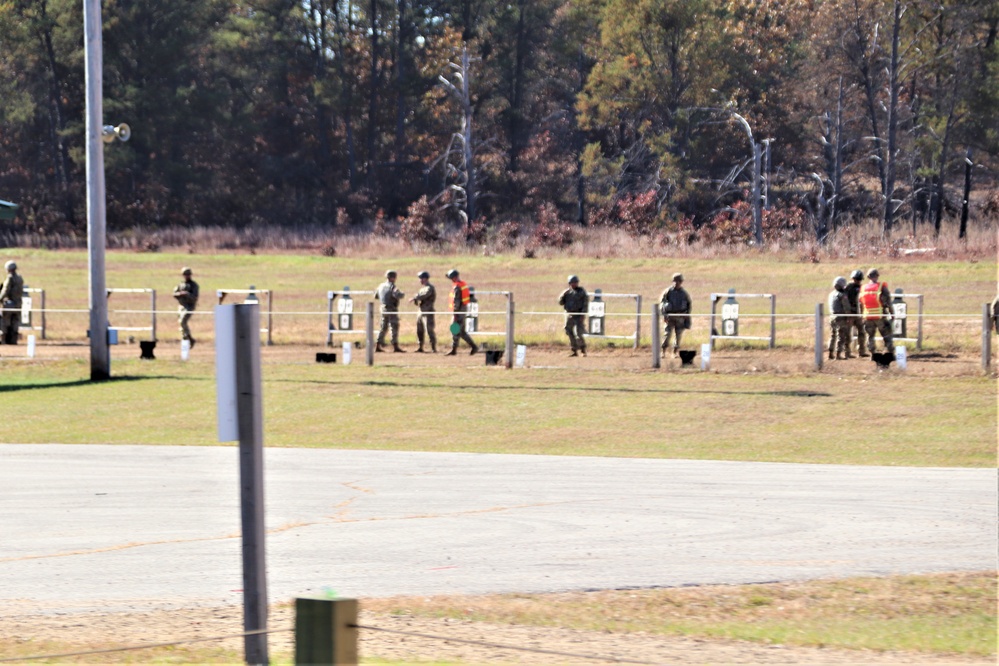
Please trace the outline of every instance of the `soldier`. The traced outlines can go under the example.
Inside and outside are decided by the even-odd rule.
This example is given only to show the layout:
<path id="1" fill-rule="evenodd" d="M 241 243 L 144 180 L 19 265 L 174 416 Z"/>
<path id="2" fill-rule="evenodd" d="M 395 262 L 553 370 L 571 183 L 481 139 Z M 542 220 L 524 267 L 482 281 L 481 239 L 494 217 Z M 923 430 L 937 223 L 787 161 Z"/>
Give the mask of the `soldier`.
<path id="1" fill-rule="evenodd" d="M 420 281 L 421 287 L 416 296 L 411 301 L 419 307 L 420 311 L 417 320 L 417 335 L 419 343 L 418 353 L 425 353 L 424 347 L 425 339 L 429 338 L 432 353 L 437 353 L 437 339 L 435 331 L 435 307 L 436 293 L 435 288 L 429 281 L 429 272 L 421 271 L 417 276 Z"/>
<path id="2" fill-rule="evenodd" d="M 857 269 L 851 273 L 851 280 L 844 289 L 849 301 L 851 317 L 847 320 L 849 324 L 851 335 L 855 330 L 858 344 L 858 355 L 866 358 L 869 354 L 866 348 L 866 334 L 864 326 L 859 297 L 860 292 L 864 275 L 861 270 Z"/>
<path id="3" fill-rule="evenodd" d="M 866 275 L 871 280 L 861 288 L 859 299 L 864 311 L 864 325 L 867 338 L 868 351 L 873 354 L 875 350 L 875 333 L 880 332 L 887 352 L 894 351 L 893 343 L 892 322 L 894 314 L 890 293 L 887 284 L 878 282 L 879 272 L 876 268 L 871 268 Z"/>
<path id="4" fill-rule="evenodd" d="M 396 271 L 390 270 L 385 273 L 386 281 L 379 285 L 375 293 L 375 298 L 380 301 L 381 321 L 380 331 L 377 339 L 375 352 L 382 352 L 386 334 L 391 328 L 391 339 L 394 352 L 401 353 L 405 351 L 398 344 L 399 321 L 398 314 L 398 304 L 405 294 L 399 290 L 395 284 L 397 276 Z"/>
<path id="5" fill-rule="evenodd" d="M 18 330 L 20 322 L 23 292 L 23 278 L 16 273 L 17 266 L 14 261 L 6 261 L 5 268 L 7 275 L 0 289 L 0 306 L 3 310 L 0 320 L 0 329 L 3 344 L 16 345 L 18 341 Z"/>
<path id="6" fill-rule="evenodd" d="M 453 313 L 453 322 L 451 326 L 452 334 L 452 346 L 447 355 L 456 355 L 460 340 L 465 340 L 471 347 L 470 354 L 474 355 L 478 352 L 478 347 L 465 328 L 464 324 L 466 316 L 462 313 L 466 312 L 471 298 L 470 290 L 466 282 L 460 280 L 459 270 L 451 269 L 446 274 L 447 278 L 451 279 L 454 286 L 449 299 L 449 308 Z"/>
<path id="7" fill-rule="evenodd" d="M 851 336 L 850 309 L 849 300 L 845 291 L 847 280 L 841 276 L 834 279 L 833 288 L 828 297 L 830 317 L 830 327 L 831 331 L 828 349 L 828 359 L 852 359 L 850 348 Z"/>
<path id="8" fill-rule="evenodd" d="M 589 298 L 585 289 L 579 286 L 579 277 L 571 274 L 568 278 L 568 288 L 561 294 L 558 302 L 566 311 L 565 331 L 570 340 L 571 350 L 570 356 L 576 357 L 579 351 L 586 357 L 586 348 L 584 334 L 584 322 L 589 303 Z"/>
<path id="9" fill-rule="evenodd" d="M 673 284 L 662 293 L 660 300 L 660 311 L 664 319 L 664 336 L 661 348 L 661 353 L 664 357 L 672 335 L 675 337 L 672 347 L 672 357 L 678 357 L 678 349 L 682 339 L 683 331 L 690 328 L 691 322 L 690 314 L 692 305 L 689 294 L 682 286 L 684 279 L 681 273 L 675 273 L 672 277 Z"/>
<path id="10" fill-rule="evenodd" d="M 173 295 L 179 304 L 178 314 L 179 318 L 179 325 L 183 340 L 188 340 L 191 348 L 195 345 L 195 339 L 191 336 L 189 321 L 193 315 L 199 296 L 199 285 L 192 278 L 192 269 L 188 267 L 183 267 L 182 274 L 184 281 L 176 286 L 173 291 Z"/>

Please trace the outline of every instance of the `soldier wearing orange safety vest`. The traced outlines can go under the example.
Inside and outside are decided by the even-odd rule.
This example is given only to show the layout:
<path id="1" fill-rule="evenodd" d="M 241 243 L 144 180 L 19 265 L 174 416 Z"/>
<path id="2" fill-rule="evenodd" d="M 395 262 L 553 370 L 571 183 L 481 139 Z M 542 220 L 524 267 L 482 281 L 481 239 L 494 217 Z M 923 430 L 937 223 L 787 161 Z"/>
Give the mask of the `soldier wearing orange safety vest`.
<path id="1" fill-rule="evenodd" d="M 886 283 L 878 282 L 879 272 L 876 268 L 871 268 L 866 275 L 871 280 L 861 288 L 859 299 L 863 310 L 864 326 L 867 337 L 868 351 L 873 354 L 875 350 L 875 333 L 880 332 L 887 352 L 894 351 L 893 341 L 892 322 L 894 313 L 889 290 Z"/>
<path id="2" fill-rule="evenodd" d="M 449 300 L 449 308 L 453 313 L 453 322 L 451 326 L 452 334 L 452 347 L 447 355 L 456 355 L 460 340 L 465 340 L 471 347 L 471 355 L 477 354 L 478 347 L 465 329 L 465 321 L 466 317 L 463 313 L 467 311 L 471 298 L 470 290 L 466 282 L 460 280 L 459 273 L 456 269 L 451 269 L 446 273 L 446 277 L 452 280 L 454 287 Z"/>

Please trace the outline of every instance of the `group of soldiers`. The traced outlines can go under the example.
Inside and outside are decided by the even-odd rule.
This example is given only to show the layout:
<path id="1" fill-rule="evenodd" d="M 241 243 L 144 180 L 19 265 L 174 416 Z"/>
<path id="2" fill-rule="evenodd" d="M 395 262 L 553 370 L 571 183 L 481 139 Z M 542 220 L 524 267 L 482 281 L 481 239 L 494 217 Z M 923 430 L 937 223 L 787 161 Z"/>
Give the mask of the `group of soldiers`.
<path id="1" fill-rule="evenodd" d="M 842 275 L 833 280 L 833 288 L 828 297 L 831 332 L 827 351 L 829 360 L 853 359 L 851 334 L 856 330 L 858 356 L 866 357 L 875 353 L 875 336 L 880 333 L 886 352 L 894 351 L 892 322 L 895 314 L 887 283 L 879 281 L 880 275 L 878 269 L 870 268 L 867 272 L 868 283 L 863 284 L 864 274 L 860 269 L 852 271 L 849 282 Z"/>
<path id="2" fill-rule="evenodd" d="M 396 286 L 397 272 L 391 269 L 385 273 L 386 281 L 377 287 L 374 298 L 380 302 L 381 324 L 374 352 L 385 352 L 386 335 L 390 333 L 393 352 L 406 352 L 398 344 L 399 324 L 398 305 L 406 295 Z M 458 270 L 451 268 L 444 276 L 452 281 L 452 288 L 448 296 L 448 305 L 452 320 L 449 330 L 452 335 L 452 345 L 447 355 L 456 355 L 460 341 L 465 341 L 470 347 L 470 354 L 476 354 L 479 348 L 465 328 L 465 321 L 471 297 L 471 290 L 467 282 L 463 281 Z M 421 284 L 416 296 L 409 300 L 420 308 L 417 323 L 418 353 L 437 353 L 437 337 L 435 327 L 436 288 L 429 282 L 430 274 L 425 270 L 416 274 Z M 425 349 L 428 342 L 430 349 Z"/>
<path id="3" fill-rule="evenodd" d="M 868 282 L 864 284 L 864 272 L 858 269 L 852 272 L 849 281 L 843 276 L 835 277 L 828 299 L 831 330 L 827 352 L 829 360 L 853 358 L 852 338 L 856 331 L 857 356 L 866 357 L 874 353 L 876 335 L 880 333 L 886 351 L 894 351 L 892 321 L 895 315 L 887 283 L 879 281 L 880 275 L 877 268 L 870 268 L 866 274 Z M 691 327 L 692 300 L 683 286 L 684 279 L 682 273 L 673 273 L 670 286 L 661 293 L 659 304 L 664 323 L 661 354 L 677 357 L 684 331 Z M 565 311 L 565 331 L 570 343 L 570 356 L 586 355 L 585 324 L 589 306 L 589 296 L 576 274 L 567 278 L 568 286 L 559 296 L 558 303 Z M 16 261 L 5 262 L 6 276 L 0 288 L 0 344 L 17 344 L 24 287 L 23 278 L 18 274 Z M 375 299 L 380 302 L 381 324 L 375 351 L 384 353 L 389 333 L 393 352 L 405 352 L 399 345 L 399 304 L 406 295 L 396 286 L 397 272 L 391 269 L 385 273 L 386 280 L 375 290 Z M 464 326 L 472 292 L 457 269 L 452 268 L 444 275 L 453 283 L 447 299 L 452 320 L 449 330 L 452 335 L 451 349 L 446 355 L 456 355 L 460 341 L 465 341 L 473 355 L 480 350 Z M 415 296 L 409 300 L 419 308 L 417 323 L 418 353 L 437 353 L 437 337 L 435 327 L 436 288 L 430 282 L 430 274 L 424 270 L 417 274 L 420 286 Z M 184 267 L 181 272 L 183 281 L 174 288 L 173 295 L 179 305 L 178 316 L 181 335 L 193 347 L 195 343 L 188 325 L 199 299 L 199 285 L 192 279 L 192 268 Z M 993 301 L 991 312 L 994 328 L 999 334 L 999 296 Z"/>
<path id="4" fill-rule="evenodd" d="M 660 297 L 659 306 L 664 322 L 664 334 L 660 353 L 665 356 L 668 349 L 672 349 L 672 356 L 677 358 L 684 331 L 690 328 L 692 302 L 688 293 L 682 286 L 684 279 L 680 272 L 672 275 L 672 284 L 664 290 Z M 569 338 L 571 349 L 570 356 L 586 355 L 586 347 L 584 334 L 586 317 L 589 305 L 589 298 L 585 289 L 580 286 L 578 275 L 569 275 L 568 280 L 568 287 L 560 296 L 558 302 L 566 311 L 565 332 Z"/>

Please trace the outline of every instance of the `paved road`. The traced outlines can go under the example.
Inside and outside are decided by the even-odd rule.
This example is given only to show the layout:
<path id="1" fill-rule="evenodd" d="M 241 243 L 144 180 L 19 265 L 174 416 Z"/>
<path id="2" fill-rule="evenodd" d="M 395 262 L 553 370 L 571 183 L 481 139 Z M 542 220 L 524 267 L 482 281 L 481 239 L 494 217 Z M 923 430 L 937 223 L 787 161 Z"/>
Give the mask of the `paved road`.
<path id="1" fill-rule="evenodd" d="M 879 467 L 504 455 L 268 449 L 266 461 L 269 590 L 271 602 L 332 589 L 341 595 L 363 597 L 691 585 L 996 568 L 997 545 L 997 474 L 995 470 Z M 0 454 L 0 608 L 127 609 L 240 603 L 241 582 L 236 448 L 225 447 L 74 446 L 2 444 Z"/>

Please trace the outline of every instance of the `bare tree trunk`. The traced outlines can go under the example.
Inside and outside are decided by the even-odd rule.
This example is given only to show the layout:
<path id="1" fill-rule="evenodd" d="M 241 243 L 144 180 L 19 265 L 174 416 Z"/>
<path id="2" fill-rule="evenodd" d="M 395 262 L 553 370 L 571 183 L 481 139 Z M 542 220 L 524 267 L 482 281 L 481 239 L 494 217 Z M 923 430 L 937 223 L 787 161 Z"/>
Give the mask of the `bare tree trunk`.
<path id="1" fill-rule="evenodd" d="M 892 33 L 891 58 L 889 64 L 889 94 L 887 140 L 887 149 L 884 156 L 886 163 L 885 171 L 884 204 L 884 213 L 883 222 L 885 236 L 890 235 L 896 209 L 894 198 L 895 192 L 899 94 L 899 48 L 901 21 L 903 10 L 900 0 L 895 0 Z"/>

